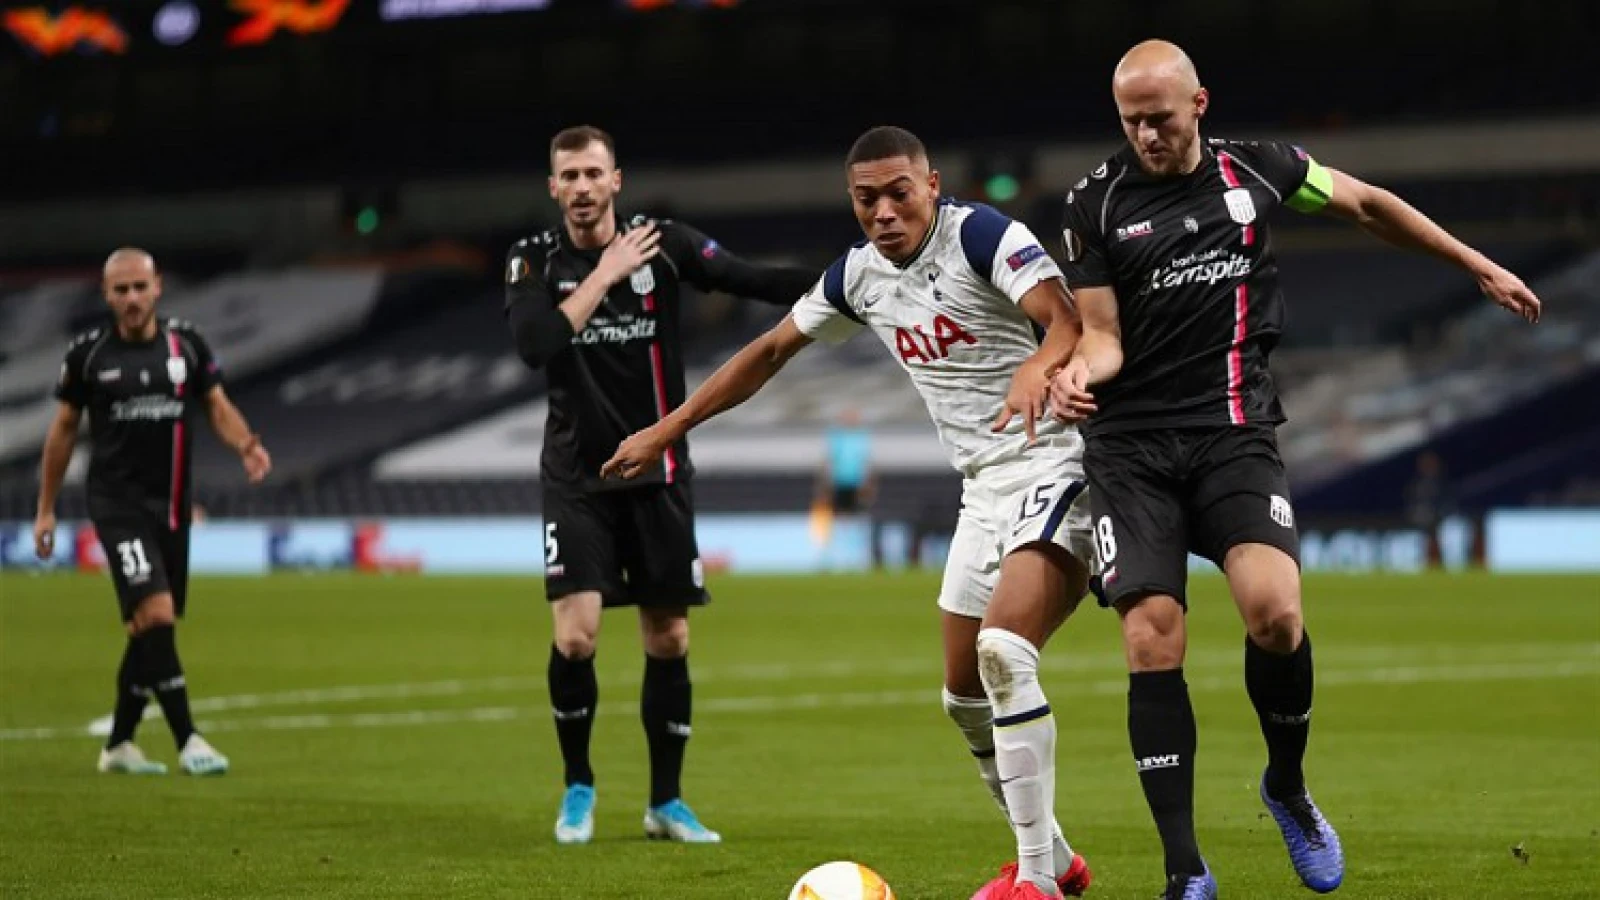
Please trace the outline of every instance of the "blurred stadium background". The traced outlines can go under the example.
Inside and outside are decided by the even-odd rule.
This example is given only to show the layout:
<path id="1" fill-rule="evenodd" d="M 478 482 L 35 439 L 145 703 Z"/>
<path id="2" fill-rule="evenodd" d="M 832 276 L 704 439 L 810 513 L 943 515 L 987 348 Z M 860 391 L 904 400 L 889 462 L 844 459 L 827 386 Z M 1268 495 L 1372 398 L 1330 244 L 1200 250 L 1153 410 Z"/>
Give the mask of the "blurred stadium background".
<path id="1" fill-rule="evenodd" d="M 1381 246 L 1353 229 L 1287 213 L 1274 221 L 1291 320 L 1275 364 L 1292 422 L 1282 430 L 1310 571 L 1600 571 L 1600 53 L 1600 6 L 1585 0 L 1210 0 L 1206 1 L 918 0 L 34 0 L 0 5 L 0 564 L 35 569 L 29 532 L 51 390 L 68 337 L 103 316 L 97 269 L 109 249 L 130 243 L 152 250 L 167 276 L 163 313 L 194 320 L 223 360 L 233 397 L 275 454 L 270 482 L 248 489 L 234 459 L 208 438 L 200 440 L 195 483 L 208 520 L 193 533 L 198 574 L 339 569 L 522 574 L 528 621 L 541 628 L 538 460 L 544 421 L 543 378 L 517 360 L 501 317 L 503 255 L 513 240 L 557 221 L 544 187 L 547 138 L 563 125 L 592 122 L 615 134 L 625 178 L 621 209 L 686 219 L 744 257 L 824 264 L 858 236 L 841 184 L 842 153 L 870 124 L 903 124 L 928 140 L 948 193 L 994 204 L 1054 236 L 1064 190 L 1120 143 L 1108 73 L 1127 46 L 1154 35 L 1184 43 L 1213 93 L 1211 134 L 1296 139 L 1324 162 L 1390 187 L 1522 276 L 1545 300 L 1545 321 L 1532 329 L 1486 303 L 1461 273 Z M 874 340 L 805 353 L 763 396 L 693 435 L 703 555 L 737 597 L 745 574 L 938 569 L 959 495 L 912 388 Z M 815 502 L 830 428 L 855 416 L 869 432 L 878 489 L 868 515 L 827 517 Z M 692 383 L 777 318 L 778 310 L 709 294 L 688 305 Z M 58 633 L 15 611 L 69 589 L 110 621 L 103 583 L 7 576 L 12 644 Z M 57 569 L 99 570 L 98 544 L 75 524 L 82 515 L 82 447 L 63 499 Z M 1600 626 L 1600 587 L 1591 575 L 1562 587 L 1590 676 Z M 12 706 L 4 725 L 37 722 Z M 89 683 L 111 685 L 85 657 Z M 337 578 L 320 589 L 369 590 Z"/>
<path id="2" fill-rule="evenodd" d="M 132 243 L 154 250 L 167 273 L 166 313 L 196 321 L 225 361 L 235 397 L 276 453 L 271 486 L 249 491 L 214 443 L 199 454 L 199 500 L 217 521 L 536 516 L 543 378 L 518 364 L 499 316 L 501 261 L 510 242 L 555 220 L 543 187 L 546 138 L 565 123 L 594 122 L 615 132 L 626 175 L 622 207 L 689 220 L 740 254 L 824 264 L 857 234 L 840 186 L 840 154 L 863 126 L 890 120 L 923 133 L 953 194 L 993 202 L 1052 236 L 1064 189 L 1118 145 L 1106 74 L 1123 48 L 1156 30 L 1188 45 L 1215 96 L 1211 132 L 1295 138 L 1327 162 L 1391 186 L 1523 276 L 1548 302 L 1547 322 L 1525 330 L 1480 301 L 1469 281 L 1443 265 L 1393 252 L 1351 229 L 1288 214 L 1276 222 L 1292 320 L 1276 365 L 1293 419 L 1282 435 L 1316 566 L 1415 568 L 1425 559 L 1414 525 L 1459 513 L 1441 549 L 1453 564 L 1508 550 L 1481 529 L 1524 520 L 1497 510 L 1600 507 L 1600 71 L 1590 47 L 1599 14 L 1586 2 L 1342 3 L 839 3 L 793 0 L 603 3 L 278 0 L 228 3 L 128 0 L 114 4 L 21 4 L 5 13 L 0 85 L 6 180 L 0 212 L 0 520 L 30 518 L 39 449 L 64 338 L 102 315 L 95 270 L 109 247 Z M 880 489 L 873 509 L 885 562 L 936 557 L 958 494 L 911 388 L 874 341 L 809 354 L 759 401 L 697 433 L 698 500 L 709 530 L 726 514 L 808 512 L 827 427 L 852 408 L 872 431 Z M 778 312 L 705 295 L 689 306 L 695 377 L 703 375 Z M 229 566 L 322 563 L 350 556 L 351 539 L 291 528 L 249 552 L 229 544 Z M 822 562 L 809 536 L 775 555 L 743 540 L 771 536 L 742 527 L 705 547 L 713 564 L 808 569 Z M 843 528 L 829 564 L 849 566 L 866 558 L 859 529 Z M 503 543 L 503 566 L 539 566 L 537 543 Z M 10 526 L 0 540 L 6 565 L 26 564 L 27 542 Z M 1418 454 L 1437 454 L 1437 475 L 1419 478 Z M 1600 527 L 1579 515 L 1591 560 Z M 69 490 L 63 518 L 82 510 Z"/>

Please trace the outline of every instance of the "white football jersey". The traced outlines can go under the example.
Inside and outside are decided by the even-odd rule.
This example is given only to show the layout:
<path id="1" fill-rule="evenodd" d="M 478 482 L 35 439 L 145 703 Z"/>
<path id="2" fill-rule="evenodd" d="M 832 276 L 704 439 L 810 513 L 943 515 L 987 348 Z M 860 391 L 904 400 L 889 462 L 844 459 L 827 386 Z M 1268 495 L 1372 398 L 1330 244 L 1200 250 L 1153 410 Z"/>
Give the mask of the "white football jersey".
<path id="1" fill-rule="evenodd" d="M 1032 322 L 1018 305 L 1022 297 L 1039 282 L 1063 275 L 1028 227 L 987 206 L 942 200 L 922 248 L 904 265 L 889 261 L 869 241 L 858 244 L 832 264 L 815 287 L 796 303 L 790 315 L 801 332 L 814 339 L 837 344 L 869 326 L 904 367 L 923 399 L 953 466 L 968 476 L 989 464 L 1021 456 L 1027 444 L 1020 416 L 999 435 L 991 431 L 1016 370 L 1039 346 Z M 1047 415 L 1036 423 L 1040 451 L 1082 452 L 1077 429 Z"/>

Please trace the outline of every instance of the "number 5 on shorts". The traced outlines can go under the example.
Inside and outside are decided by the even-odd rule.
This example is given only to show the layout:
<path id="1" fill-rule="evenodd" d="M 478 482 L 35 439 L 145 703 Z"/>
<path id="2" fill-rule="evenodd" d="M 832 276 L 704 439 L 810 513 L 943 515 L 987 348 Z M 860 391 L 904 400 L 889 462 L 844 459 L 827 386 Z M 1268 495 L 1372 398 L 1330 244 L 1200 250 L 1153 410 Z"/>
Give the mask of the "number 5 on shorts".
<path id="1" fill-rule="evenodd" d="M 1097 520 L 1095 529 L 1098 547 L 1102 564 L 1110 564 L 1114 559 L 1117 552 L 1117 546 L 1114 534 L 1112 522 L 1109 515 L 1103 515 Z"/>
<path id="2" fill-rule="evenodd" d="M 551 566 L 555 564 L 559 555 L 559 545 L 556 535 L 557 522 L 550 522 L 545 524 L 545 532 L 546 566 Z"/>

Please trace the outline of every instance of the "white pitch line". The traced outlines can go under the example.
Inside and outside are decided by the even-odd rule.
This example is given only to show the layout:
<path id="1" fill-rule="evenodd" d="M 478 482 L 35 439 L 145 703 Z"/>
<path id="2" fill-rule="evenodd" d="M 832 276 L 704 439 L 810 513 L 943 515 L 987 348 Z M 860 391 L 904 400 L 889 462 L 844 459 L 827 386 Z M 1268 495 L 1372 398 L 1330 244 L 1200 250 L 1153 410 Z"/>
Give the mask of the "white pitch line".
<path id="1" fill-rule="evenodd" d="M 195 714 L 234 710 L 348 703 L 383 700 L 525 692 L 544 688 L 544 678 L 529 676 L 506 676 L 475 679 L 454 679 L 426 682 L 352 685 L 199 698 L 190 703 Z M 931 654 L 927 658 L 890 660 L 841 660 L 805 663 L 770 663 L 696 667 L 693 680 L 700 685 L 719 682 L 784 681 L 864 676 L 894 677 L 924 674 L 938 678 L 941 662 Z M 1427 661 L 1434 656 L 1461 663 L 1476 658 L 1546 660 L 1554 652 L 1600 658 L 1600 642 L 1559 645 L 1529 643 L 1471 647 L 1447 646 L 1418 649 L 1379 645 L 1344 647 L 1322 652 L 1323 664 L 1386 664 Z M 1121 652 L 1046 655 L 1041 662 L 1043 672 L 1121 671 L 1125 661 Z M 1236 665 L 1243 650 L 1205 650 L 1190 653 L 1185 665 L 1189 671 Z M 89 722 L 83 732 L 100 738 L 109 734 L 113 718 L 107 714 Z M 602 673 L 600 680 L 609 684 L 624 677 L 623 672 Z M 160 718 L 160 709 L 153 704 L 146 708 L 144 719 Z"/>
<path id="2" fill-rule="evenodd" d="M 1465 683 L 1600 676 L 1600 657 L 1540 662 L 1494 662 L 1437 666 L 1413 666 L 1320 670 L 1316 677 L 1321 687 L 1375 684 Z M 346 714 L 283 715 L 204 722 L 205 731 L 308 730 L 387 727 L 466 722 L 502 722 L 529 716 L 547 716 L 547 707 L 495 707 Z M 926 688 L 914 690 L 820 693 L 709 698 L 695 702 L 698 712 L 717 714 L 756 713 L 937 703 L 938 690 Z M 1126 677 L 1052 685 L 1052 690 L 1063 695 L 1080 694 L 1113 695 L 1127 691 Z M 82 728 L 44 728 L 0 729 L 0 741 L 33 741 L 83 737 Z M 1191 691 L 1225 691 L 1239 688 L 1239 674 L 1193 677 L 1189 682 Z M 601 706 L 600 711 L 615 715 L 621 712 L 614 707 Z"/>

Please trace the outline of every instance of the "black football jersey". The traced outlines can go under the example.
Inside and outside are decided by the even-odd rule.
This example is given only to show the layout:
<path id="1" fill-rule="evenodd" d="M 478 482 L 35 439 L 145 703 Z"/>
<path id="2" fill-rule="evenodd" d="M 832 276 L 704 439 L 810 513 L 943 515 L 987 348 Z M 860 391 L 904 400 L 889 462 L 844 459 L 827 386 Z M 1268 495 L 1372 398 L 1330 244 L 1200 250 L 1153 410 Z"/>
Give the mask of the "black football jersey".
<path id="1" fill-rule="evenodd" d="M 631 482 L 600 480 L 599 469 L 626 437 L 653 424 L 685 400 L 680 313 L 683 283 L 788 306 L 805 293 L 821 273 L 807 269 L 759 266 L 738 258 L 708 236 L 683 223 L 667 220 L 655 222 L 660 232 L 659 253 L 629 277 L 614 285 L 582 328 L 546 364 L 549 408 L 540 468 L 545 482 L 583 490 L 605 490 L 681 481 L 693 473 L 686 439 L 668 448 L 660 468 Z M 571 325 L 554 310 L 595 270 L 604 249 L 574 247 L 564 229 L 558 227 L 515 243 L 509 252 L 506 277 L 506 310 L 508 317 L 548 321 L 568 331 Z M 617 235 L 649 223 L 642 216 L 618 222 Z"/>
<path id="2" fill-rule="evenodd" d="M 1191 174 L 1155 177 L 1142 169 L 1132 148 L 1125 148 L 1075 185 L 1066 197 L 1063 233 L 1066 278 L 1071 287 L 1111 286 L 1118 301 L 1124 361 L 1119 374 L 1095 390 L 1099 411 L 1084 425 L 1087 433 L 1159 428 L 1281 423 L 1285 417 L 1268 365 L 1284 325 L 1284 303 L 1267 218 L 1281 204 L 1310 212 L 1328 201 L 1328 175 L 1302 149 L 1284 142 L 1204 140 L 1201 163 Z"/>
<path id="3" fill-rule="evenodd" d="M 125 341 L 111 324 L 82 334 L 69 345 L 56 390 L 56 398 L 88 413 L 91 450 L 87 489 L 92 518 L 139 512 L 154 516 L 175 530 L 189 523 L 193 433 L 209 391 L 223 382 L 220 368 L 208 345 L 190 323 L 175 319 L 160 321 L 155 338 L 146 342 Z"/>

